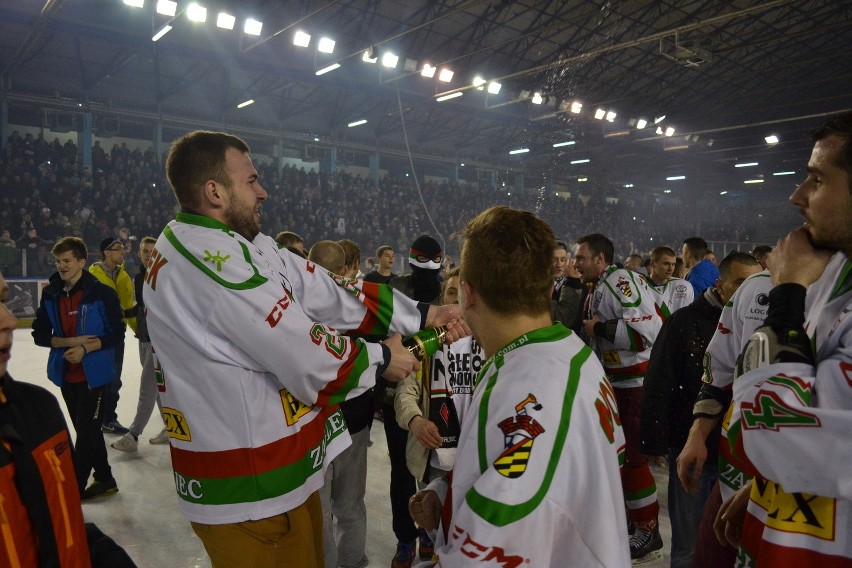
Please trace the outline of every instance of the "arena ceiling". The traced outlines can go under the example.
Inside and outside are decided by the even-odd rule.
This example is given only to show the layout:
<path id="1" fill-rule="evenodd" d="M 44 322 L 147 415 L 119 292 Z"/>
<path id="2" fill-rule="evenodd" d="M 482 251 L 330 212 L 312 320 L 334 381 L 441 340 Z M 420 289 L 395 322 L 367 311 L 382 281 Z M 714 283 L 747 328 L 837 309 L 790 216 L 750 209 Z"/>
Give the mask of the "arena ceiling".
<path id="1" fill-rule="evenodd" d="M 188 2 L 180 0 L 172 30 L 156 43 L 151 36 L 171 19 L 157 14 L 152 0 L 135 9 L 118 0 L 0 0 L 0 88 L 12 123 L 44 124 L 56 130 L 80 128 L 82 111 L 91 111 L 96 134 L 151 138 L 153 122 L 162 121 L 164 141 L 194 127 L 222 128 L 241 134 L 267 154 L 277 141 L 291 152 L 320 151 L 335 144 L 339 159 L 366 165 L 367 154 L 379 150 L 384 163 L 407 163 L 407 146 L 420 163 L 465 163 L 467 168 L 523 171 L 528 181 L 549 177 L 560 187 L 598 187 L 608 194 L 666 190 L 710 192 L 788 191 L 801 174 L 809 151 L 805 134 L 826 115 L 852 107 L 852 2 L 832 0 L 707 1 L 449 0 L 200 0 L 209 10 L 207 23 L 191 23 L 184 15 Z M 396 70 L 364 62 L 361 54 L 370 47 L 379 58 L 388 50 L 401 57 Z M 419 75 L 423 62 L 455 72 L 450 83 Z M 233 32 L 217 28 L 214 19 L 220 9 L 234 14 L 238 25 Z M 470 87 L 475 75 L 502 83 L 497 95 Z M 238 30 L 247 16 L 263 22 L 261 36 L 249 36 Z M 320 54 L 314 46 L 321 35 L 336 40 L 333 54 Z M 309 48 L 294 47 L 293 34 L 299 29 L 314 36 Z M 597 108 L 617 113 L 612 122 L 593 118 Z M 337 61 L 342 67 L 318 77 L 315 71 Z M 435 96 L 457 91 L 464 96 L 438 103 Z M 569 111 L 574 100 L 584 105 L 579 115 Z M 641 131 L 635 126 L 640 117 L 653 123 Z M 656 127 L 674 128 L 674 135 L 656 134 Z M 772 133 L 781 140 L 772 146 L 763 139 Z M 687 176 L 679 187 L 665 177 Z M 256 103 L 238 110 L 235 105 L 249 98 Z M 362 118 L 369 122 L 353 129 L 346 125 Z M 759 162 L 758 167 L 734 168 L 743 162 Z M 537 91 L 544 100 L 538 105 L 529 100 Z M 764 179 L 764 184 L 743 185 L 747 179 Z M 778 171 L 796 171 L 798 175 L 773 176 Z M 576 144 L 554 148 L 553 144 L 573 140 Z M 530 152 L 510 156 L 509 151 L 525 148 Z"/>

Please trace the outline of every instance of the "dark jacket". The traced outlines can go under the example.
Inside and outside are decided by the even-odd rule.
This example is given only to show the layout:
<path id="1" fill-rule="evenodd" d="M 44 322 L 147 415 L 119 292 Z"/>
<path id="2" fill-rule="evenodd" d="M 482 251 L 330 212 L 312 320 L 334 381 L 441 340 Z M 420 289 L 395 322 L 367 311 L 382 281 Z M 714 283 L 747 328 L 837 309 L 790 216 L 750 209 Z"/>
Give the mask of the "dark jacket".
<path id="1" fill-rule="evenodd" d="M 81 361 L 90 389 L 104 385 L 116 379 L 115 346 L 124 341 L 125 326 L 122 320 L 122 310 L 114 290 L 103 284 L 87 271 L 83 269 L 79 283 L 83 292 L 77 320 L 77 335 L 95 335 L 101 340 L 101 348 L 85 355 Z M 43 290 L 39 308 L 34 321 L 32 334 L 36 345 L 50 348 L 47 372 L 49 379 L 58 386 L 63 386 L 65 362 L 63 357 L 65 348 L 56 348 L 51 346 L 52 336 L 64 337 L 59 312 L 59 297 L 64 293 L 64 284 L 58 273 L 54 273 L 48 285 Z"/>
<path id="2" fill-rule="evenodd" d="M 91 565 L 72 453 L 72 445 L 64 418 L 55 397 L 41 387 L 14 381 L 8 375 L 0 378 L 0 489 L 3 513 L 0 525 L 4 525 L 0 542 L 0 566 L 14 565 L 10 559 L 15 555 L 22 566 L 53 566 L 83 568 Z"/>
<path id="3" fill-rule="evenodd" d="M 134 277 L 135 296 L 137 303 L 135 309 L 135 315 L 137 323 L 137 327 L 136 332 L 137 338 L 141 341 L 150 343 L 150 336 L 148 330 L 143 294 L 144 282 L 146 271 L 144 265 Z"/>
<path id="4" fill-rule="evenodd" d="M 704 353 L 712 337 L 722 311 L 721 301 L 714 290 L 710 289 L 696 299 L 693 303 L 674 312 L 664 323 L 653 346 L 644 380 L 640 436 L 642 452 L 647 455 L 667 455 L 669 447 L 678 451 L 685 445 L 693 419 L 693 408 L 702 383 Z M 709 460 L 718 453 L 718 433 L 707 438 Z M 713 300 L 708 299 L 707 294 L 713 294 Z"/>

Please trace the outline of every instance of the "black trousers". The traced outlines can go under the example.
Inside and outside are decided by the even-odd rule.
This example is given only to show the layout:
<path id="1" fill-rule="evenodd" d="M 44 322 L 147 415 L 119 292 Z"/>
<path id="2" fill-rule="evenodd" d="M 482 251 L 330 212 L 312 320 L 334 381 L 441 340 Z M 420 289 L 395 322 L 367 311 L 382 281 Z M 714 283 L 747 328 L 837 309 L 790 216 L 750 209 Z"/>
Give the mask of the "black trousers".
<path id="1" fill-rule="evenodd" d="M 393 405 L 381 404 L 383 422 L 391 464 L 391 473 L 390 492 L 392 512 L 392 525 L 394 533 L 398 541 L 404 543 L 413 543 L 416 539 L 418 532 L 408 510 L 408 500 L 416 493 L 416 483 L 407 466 L 405 452 L 408 435 L 408 431 L 399 426 L 396 421 Z"/>
<path id="2" fill-rule="evenodd" d="M 106 448 L 101 427 L 103 416 L 105 387 L 90 389 L 86 382 L 80 383 L 64 383 L 60 389 L 77 435 L 75 443 L 75 467 L 78 484 L 82 493 L 93 469 L 95 480 L 103 482 L 112 479 L 111 469 L 108 462 Z"/>

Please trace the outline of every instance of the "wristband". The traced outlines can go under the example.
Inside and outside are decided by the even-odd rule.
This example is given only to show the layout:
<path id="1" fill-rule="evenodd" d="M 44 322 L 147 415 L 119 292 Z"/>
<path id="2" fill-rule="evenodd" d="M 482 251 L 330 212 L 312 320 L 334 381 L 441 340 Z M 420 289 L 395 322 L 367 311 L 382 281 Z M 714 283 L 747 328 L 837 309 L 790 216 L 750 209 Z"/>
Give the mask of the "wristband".
<path id="1" fill-rule="evenodd" d="M 83 344 L 81 344 L 82 349 L 83 347 L 84 353 L 84 357 L 87 353 L 88 355 L 88 351 L 85 345 Z"/>

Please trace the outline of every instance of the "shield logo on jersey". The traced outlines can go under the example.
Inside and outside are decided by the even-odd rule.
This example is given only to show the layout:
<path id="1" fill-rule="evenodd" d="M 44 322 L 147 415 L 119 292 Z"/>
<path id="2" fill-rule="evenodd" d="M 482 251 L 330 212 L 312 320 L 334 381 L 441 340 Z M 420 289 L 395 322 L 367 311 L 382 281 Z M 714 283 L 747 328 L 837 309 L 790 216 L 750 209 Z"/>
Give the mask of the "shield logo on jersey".
<path id="1" fill-rule="evenodd" d="M 540 411 L 542 406 L 531 392 L 527 397 L 515 406 L 516 415 L 503 420 L 498 425 L 504 435 L 505 449 L 493 463 L 496 471 L 505 477 L 512 478 L 520 477 L 526 470 L 535 439 L 546 430 L 530 415 L 530 411 Z"/>
<path id="2" fill-rule="evenodd" d="M 632 297 L 632 290 L 630 282 L 624 277 L 619 277 L 618 282 L 617 280 L 616 286 L 621 292 L 624 296 L 628 298 Z"/>

